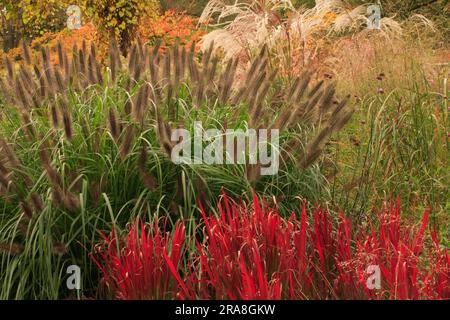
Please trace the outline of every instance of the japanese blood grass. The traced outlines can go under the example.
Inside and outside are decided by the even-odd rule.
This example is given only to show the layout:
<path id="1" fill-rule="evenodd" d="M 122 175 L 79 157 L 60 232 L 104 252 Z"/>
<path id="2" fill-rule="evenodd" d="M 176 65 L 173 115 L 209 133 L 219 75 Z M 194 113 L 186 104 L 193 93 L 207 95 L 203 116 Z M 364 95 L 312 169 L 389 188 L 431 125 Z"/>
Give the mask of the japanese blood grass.
<path id="1" fill-rule="evenodd" d="M 429 211 L 425 212 L 420 226 L 408 220 L 400 221 L 400 202 L 384 204 L 381 212 L 376 211 L 374 218 L 367 223 L 353 228 L 351 218 L 343 214 L 337 219 L 332 217 L 327 209 L 318 207 L 309 212 L 303 202 L 299 214 L 292 213 L 291 218 L 283 218 L 276 207 L 259 201 L 255 195 L 252 203 L 233 202 L 224 194 L 218 208 L 219 214 L 208 214 L 200 204 L 202 220 L 196 235 L 185 238 L 183 221 L 179 221 L 170 233 L 163 224 L 154 223 L 144 226 L 138 222 L 132 224 L 126 236 L 117 242 L 115 233 L 105 239 L 99 246 L 94 257 L 100 257 L 99 267 L 103 272 L 102 284 L 109 294 L 118 299 L 141 298 L 196 299 L 437 299 L 450 299 L 450 258 L 446 249 L 440 247 L 434 231 L 427 232 Z M 367 268 L 372 264 L 381 269 L 381 288 L 370 290 L 367 286 Z M 196 247 L 188 245 L 195 241 Z"/>
<path id="2" fill-rule="evenodd" d="M 102 234 L 103 242 L 95 248 L 94 261 L 102 272 L 103 277 L 100 284 L 105 290 L 106 294 L 113 292 L 115 298 L 128 300 L 145 299 L 159 299 L 170 298 L 177 290 L 177 282 L 172 276 L 170 269 L 179 269 L 185 242 L 185 234 L 184 225 L 178 222 L 174 227 L 173 235 L 166 234 L 166 225 L 160 227 L 158 219 L 151 225 L 145 225 L 137 220 L 131 227 L 123 241 L 118 239 L 114 233 L 109 237 Z"/>

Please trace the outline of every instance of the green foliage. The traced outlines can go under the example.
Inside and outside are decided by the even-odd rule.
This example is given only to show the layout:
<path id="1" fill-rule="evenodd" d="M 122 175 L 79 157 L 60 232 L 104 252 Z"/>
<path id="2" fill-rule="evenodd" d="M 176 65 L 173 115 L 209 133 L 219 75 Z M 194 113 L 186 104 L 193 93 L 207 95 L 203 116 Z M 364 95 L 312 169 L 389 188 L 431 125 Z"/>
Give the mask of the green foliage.
<path id="1" fill-rule="evenodd" d="M 153 16 L 159 14 L 159 3 L 155 0 L 85 0 L 84 6 L 86 13 L 93 21 L 99 29 L 104 31 L 103 36 L 115 36 L 119 41 L 121 53 L 126 55 L 131 44 L 135 37 L 134 32 L 139 23 L 141 18 L 145 16 Z"/>
<path id="2" fill-rule="evenodd" d="M 199 0 L 195 1 L 185 0 L 160 0 L 161 8 L 163 12 L 167 10 L 174 9 L 178 11 L 185 12 L 190 15 L 195 16 L 200 16 L 204 8 L 209 1 L 207 0 Z"/>
<path id="3" fill-rule="evenodd" d="M 9 0 L 0 0 L 0 8 L 5 9 L 1 11 L 0 26 L 4 49 L 7 50 L 16 47 L 22 38 L 30 39 L 42 35 L 47 32 L 53 32 L 61 29 L 64 25 L 67 18 L 65 10 L 68 5 L 68 1 L 52 0 L 23 0 L 19 1 Z"/>

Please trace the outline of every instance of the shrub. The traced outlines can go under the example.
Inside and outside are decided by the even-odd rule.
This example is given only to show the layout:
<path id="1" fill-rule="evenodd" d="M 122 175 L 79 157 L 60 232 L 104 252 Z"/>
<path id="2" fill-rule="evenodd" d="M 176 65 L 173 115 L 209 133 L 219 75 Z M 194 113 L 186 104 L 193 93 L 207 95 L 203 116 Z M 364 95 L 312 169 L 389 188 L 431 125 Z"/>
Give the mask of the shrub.
<path id="1" fill-rule="evenodd" d="M 154 0 L 86 0 L 85 6 L 87 14 L 101 31 L 103 31 L 102 36 L 108 39 L 112 36 L 118 38 L 120 50 L 124 56 L 127 56 L 130 47 L 135 37 L 135 32 L 143 16 L 157 16 L 159 8 L 158 3 Z"/>
<path id="2" fill-rule="evenodd" d="M 161 48 L 165 48 L 173 46 L 177 43 L 181 45 L 191 45 L 192 42 L 198 42 L 204 33 L 197 25 L 197 19 L 183 13 L 177 12 L 174 10 L 169 10 L 157 17 L 147 17 L 143 18 L 141 23 L 138 28 L 138 35 L 144 43 L 148 43 L 152 45 L 160 43 Z"/>
<path id="3" fill-rule="evenodd" d="M 59 31 L 64 25 L 67 19 L 65 11 L 69 3 L 68 1 L 42 0 L 27 0 L 17 1 L 5 0 L 0 3 L 0 7 L 2 8 L 0 24 L 0 28 L 2 31 L 2 36 L 4 51 L 17 47 L 22 38 L 28 39 L 41 36 L 47 32 L 52 32 Z"/>
<path id="4" fill-rule="evenodd" d="M 170 10 L 161 15 L 144 16 L 136 29 L 136 38 L 146 45 L 153 46 L 158 44 L 162 51 L 177 44 L 189 47 L 194 42 L 199 41 L 204 32 L 197 25 L 196 19 L 181 13 Z M 81 48 L 83 40 L 90 42 L 95 42 L 97 49 L 97 57 L 99 61 L 107 63 L 109 38 L 106 42 L 101 31 L 92 22 L 84 23 L 80 29 L 72 30 L 65 29 L 57 32 L 47 32 L 33 39 L 30 44 L 30 54 L 34 64 L 39 62 L 40 51 L 41 47 L 46 46 L 50 47 L 50 60 L 52 64 L 58 64 L 58 54 L 56 49 L 59 42 L 69 56 L 74 45 Z M 6 56 L 13 61 L 20 61 L 24 59 L 23 44 L 6 52 L 0 52 L 2 68 L 5 67 L 3 61 Z"/>
<path id="5" fill-rule="evenodd" d="M 37 37 L 30 43 L 29 48 L 24 46 L 25 42 L 22 41 L 21 45 L 18 47 L 10 50 L 6 53 L 0 54 L 2 58 L 2 67 L 5 68 L 4 60 L 7 59 L 19 63 L 26 63 L 25 59 L 29 59 L 31 63 L 39 65 L 41 57 L 41 49 L 47 47 L 51 48 L 49 60 L 52 65 L 58 65 L 59 59 L 58 44 L 60 43 L 65 55 L 70 55 L 74 46 L 81 47 L 84 39 L 84 41 L 97 41 L 97 31 L 92 23 L 87 23 L 77 30 L 65 30 L 57 32 L 48 32 L 41 36 Z M 99 47 L 99 51 L 98 59 L 103 58 L 105 50 L 107 53 L 107 46 L 104 50 L 103 46 Z"/>

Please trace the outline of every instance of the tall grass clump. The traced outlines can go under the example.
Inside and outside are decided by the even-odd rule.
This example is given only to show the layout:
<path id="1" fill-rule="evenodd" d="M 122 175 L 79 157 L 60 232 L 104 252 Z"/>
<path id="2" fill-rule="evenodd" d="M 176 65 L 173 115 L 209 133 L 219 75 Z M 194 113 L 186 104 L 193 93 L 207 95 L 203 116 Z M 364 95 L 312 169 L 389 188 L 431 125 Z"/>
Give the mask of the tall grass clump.
<path id="1" fill-rule="evenodd" d="M 424 209 L 428 206 L 432 208 L 431 221 L 444 238 L 444 243 L 448 243 L 448 221 L 449 167 L 448 128 L 449 124 L 448 109 L 449 86 L 448 81 L 448 48 L 439 44 L 441 35 L 433 30 L 433 25 L 417 18 L 409 20 L 410 28 L 404 28 L 403 37 L 389 41 L 378 37 L 366 38 L 358 36 L 342 40 L 337 43 L 334 58 L 328 61 L 333 67 L 333 74 L 338 84 L 337 92 L 349 92 L 354 98 L 356 112 L 351 122 L 330 146 L 334 155 L 325 162 L 329 167 L 323 169 L 331 184 L 332 203 L 352 211 L 363 220 L 371 209 L 370 203 L 381 202 L 386 196 L 397 195 L 401 197 L 403 208 L 414 206 Z"/>
<path id="2" fill-rule="evenodd" d="M 206 50 L 213 41 L 217 49 L 221 49 L 226 57 L 238 56 L 243 64 L 251 60 L 253 53 L 266 44 L 270 52 L 271 63 L 278 68 L 283 75 L 290 77 L 299 74 L 305 67 L 312 66 L 320 68 L 334 42 L 342 36 L 360 34 L 366 37 L 376 33 L 387 39 L 397 38 L 402 32 L 402 24 L 390 17 L 383 17 L 380 22 L 381 29 L 373 32 L 367 28 L 368 19 L 366 15 L 368 4 L 357 6 L 352 6 L 346 1 L 335 0 L 323 1 L 315 1 L 314 5 L 308 6 L 304 5 L 297 7 L 289 0 L 278 0 L 264 1 L 258 0 L 229 2 L 221 0 L 210 0 L 205 8 L 200 18 L 200 22 L 208 23 L 212 30 L 202 38 L 202 49 Z"/>
<path id="3" fill-rule="evenodd" d="M 86 253 L 100 237 L 98 230 L 114 228 L 118 231 L 135 218 L 153 216 L 165 216 L 171 224 L 180 216 L 188 221 L 187 234 L 194 232 L 197 213 L 196 196 L 215 202 L 213 195 L 223 188 L 234 195 L 251 196 L 251 188 L 280 197 L 302 194 L 313 199 L 321 194 L 323 177 L 315 164 L 332 135 L 342 129 L 353 113 L 346 99 L 338 100 L 334 97 L 335 87 L 331 81 L 312 81 L 311 72 L 305 72 L 286 86 L 268 67 L 267 51 L 265 46 L 246 73 L 246 82 L 237 87 L 234 81 L 237 63 L 234 59 L 222 65 L 212 46 L 200 59 L 193 48 L 177 46 L 164 50 L 158 47 L 150 48 L 139 42 L 132 47 L 127 58 L 121 57 L 116 42 L 111 40 L 108 66 L 101 65 L 95 45 L 84 42 L 81 47 L 74 46 L 70 58 L 60 43 L 57 48 L 58 63 L 50 62 L 50 48 L 42 47 L 40 61 L 23 61 L 19 66 L 7 60 L 7 81 L 2 81 L 2 120 L 0 128 L 2 156 L 0 160 L 2 207 L 0 218 L 1 267 L 0 278 L 2 298 L 61 298 L 69 295 L 64 286 L 65 267 L 74 264 L 81 266 L 84 286 L 77 296 L 94 294 L 98 273 Z M 195 121 L 202 121 L 203 128 L 232 129 L 262 128 L 279 129 L 281 161 L 279 175 L 266 177 L 260 175 L 260 165 L 175 165 L 170 158 L 174 143 L 170 138 L 175 128 L 186 128 L 193 134 Z"/>
<path id="4" fill-rule="evenodd" d="M 349 128 L 340 138 L 344 140 L 346 144 L 336 145 L 334 160 L 338 165 L 332 169 L 342 173 L 331 180 L 334 185 L 333 192 L 336 202 L 364 215 L 370 209 L 368 203 L 382 199 L 387 193 L 400 195 L 404 205 L 433 206 L 433 223 L 444 232 L 448 223 L 448 197 L 449 189 L 448 158 L 449 152 L 447 140 L 445 103 L 442 98 L 431 93 L 420 94 L 419 92 L 404 95 L 394 90 L 380 97 L 370 97 L 361 101 L 361 111 Z"/>

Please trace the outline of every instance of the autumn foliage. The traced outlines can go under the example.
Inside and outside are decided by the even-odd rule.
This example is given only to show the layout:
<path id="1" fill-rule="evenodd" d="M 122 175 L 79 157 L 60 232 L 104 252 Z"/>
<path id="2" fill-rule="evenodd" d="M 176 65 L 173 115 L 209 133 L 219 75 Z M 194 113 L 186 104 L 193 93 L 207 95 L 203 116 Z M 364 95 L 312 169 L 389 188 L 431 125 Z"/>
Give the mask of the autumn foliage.
<path id="1" fill-rule="evenodd" d="M 161 15 L 153 15 L 143 18 L 136 31 L 136 38 L 144 44 L 152 46 L 159 42 L 161 50 L 177 44 L 189 46 L 194 42 L 198 42 L 204 33 L 202 29 L 198 27 L 196 19 L 183 13 L 179 13 L 173 10 L 170 10 Z M 29 44 L 33 61 L 40 57 L 40 47 L 50 47 L 50 61 L 53 65 L 58 63 L 58 55 L 56 49 L 60 42 L 64 50 L 69 56 L 74 46 L 81 48 L 84 41 L 88 42 L 94 42 L 98 50 L 97 60 L 102 61 L 107 57 L 109 40 L 102 35 L 103 31 L 98 29 L 91 21 L 82 25 L 81 29 L 75 30 L 71 30 L 65 29 L 58 32 L 46 32 L 32 40 Z M 21 45 L 10 50 L 6 53 L 0 51 L 0 64 L 3 64 L 5 56 L 14 61 L 19 61 L 24 59 L 23 46 Z"/>
<path id="2" fill-rule="evenodd" d="M 161 48 L 169 47 L 178 42 L 183 45 L 188 45 L 194 42 L 198 42 L 201 38 L 204 32 L 197 24 L 197 19 L 183 13 L 177 12 L 174 10 L 168 10 L 163 14 L 155 18 L 147 17 L 143 19 L 137 31 L 139 36 L 144 42 L 148 42 L 154 44 L 159 41 L 161 44 Z"/>

